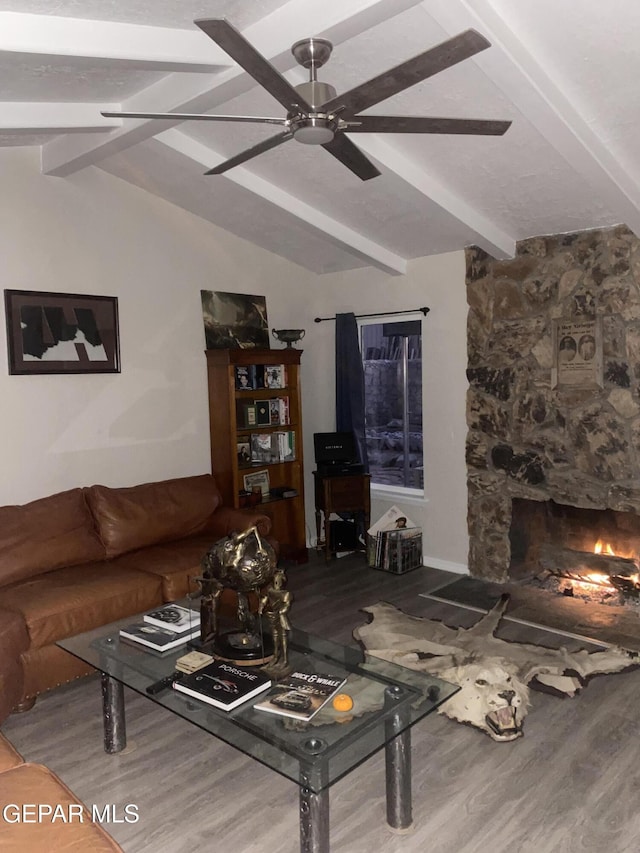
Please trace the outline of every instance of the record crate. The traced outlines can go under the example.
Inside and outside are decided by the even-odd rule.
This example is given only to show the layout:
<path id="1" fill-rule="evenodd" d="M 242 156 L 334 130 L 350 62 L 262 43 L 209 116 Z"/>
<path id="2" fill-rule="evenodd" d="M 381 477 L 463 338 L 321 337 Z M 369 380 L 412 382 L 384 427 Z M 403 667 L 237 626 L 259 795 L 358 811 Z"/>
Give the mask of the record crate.
<path id="1" fill-rule="evenodd" d="M 367 558 L 369 567 L 375 568 L 396 574 L 402 574 L 423 566 L 422 547 L 422 529 L 417 527 L 386 531 L 382 531 L 374 535 L 367 534 Z"/>

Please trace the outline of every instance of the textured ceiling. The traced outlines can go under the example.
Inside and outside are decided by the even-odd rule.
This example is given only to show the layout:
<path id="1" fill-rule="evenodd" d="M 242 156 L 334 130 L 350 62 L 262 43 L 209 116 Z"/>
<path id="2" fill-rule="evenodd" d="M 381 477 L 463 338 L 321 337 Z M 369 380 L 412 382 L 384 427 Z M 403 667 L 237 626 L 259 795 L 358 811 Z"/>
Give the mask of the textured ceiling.
<path id="1" fill-rule="evenodd" d="M 511 255 L 516 240 L 536 234 L 555 233 L 624 222 L 640 233 L 640 152 L 636 143 L 640 111 L 640 53 L 636 45 L 640 24 L 640 5 L 624 0 L 473 0 L 255 0 L 0 0 L 0 146 L 41 145 L 43 172 L 63 178 L 95 165 L 261 246 L 319 273 L 372 265 L 394 274 L 403 273 L 409 259 L 478 244 L 499 258 Z M 502 137 L 354 133 L 351 138 L 380 170 L 381 176 L 364 182 L 319 147 L 288 142 L 218 176 L 204 176 L 206 170 L 279 131 L 271 125 L 104 119 L 100 110 L 212 112 L 222 114 L 284 116 L 284 109 L 193 24 L 193 19 L 226 17 L 295 85 L 307 78 L 288 50 L 295 40 L 312 35 L 331 39 L 335 50 L 318 77 L 343 92 L 468 28 L 475 28 L 491 41 L 491 48 L 369 109 L 370 113 L 509 119 L 513 127 Z"/>

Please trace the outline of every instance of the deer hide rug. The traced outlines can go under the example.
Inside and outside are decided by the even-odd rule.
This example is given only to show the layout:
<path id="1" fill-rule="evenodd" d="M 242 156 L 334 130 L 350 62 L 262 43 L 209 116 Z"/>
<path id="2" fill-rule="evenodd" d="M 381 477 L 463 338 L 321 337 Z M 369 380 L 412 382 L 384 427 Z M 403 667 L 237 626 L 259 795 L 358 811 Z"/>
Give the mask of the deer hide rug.
<path id="1" fill-rule="evenodd" d="M 490 612 L 470 628 L 449 628 L 439 621 L 407 615 L 390 604 L 382 602 L 362 609 L 372 617 L 369 623 L 356 628 L 353 635 L 364 647 L 366 654 L 437 676 L 460 686 L 460 691 L 441 705 L 438 711 L 454 720 L 469 724 L 483 731 L 496 741 L 511 741 L 523 735 L 523 723 L 529 707 L 529 685 L 537 683 L 559 695 L 574 696 L 591 675 L 620 672 L 638 664 L 638 655 L 616 648 L 593 652 L 582 650 L 576 652 L 502 640 L 494 636 L 510 598 L 505 594 Z"/>

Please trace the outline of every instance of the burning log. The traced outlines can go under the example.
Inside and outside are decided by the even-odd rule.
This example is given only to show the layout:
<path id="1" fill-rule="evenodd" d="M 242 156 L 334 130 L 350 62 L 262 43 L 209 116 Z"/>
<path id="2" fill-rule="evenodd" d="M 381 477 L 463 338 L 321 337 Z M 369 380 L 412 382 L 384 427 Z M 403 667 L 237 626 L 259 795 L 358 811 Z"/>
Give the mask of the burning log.
<path id="1" fill-rule="evenodd" d="M 637 592 L 638 576 L 638 565 L 635 559 L 621 557 L 609 554 L 597 554 L 573 550 L 548 544 L 540 546 L 539 559 L 540 566 L 553 575 L 580 581 L 592 582 L 598 584 L 598 581 L 585 576 L 594 574 L 605 576 L 605 581 L 626 593 Z"/>

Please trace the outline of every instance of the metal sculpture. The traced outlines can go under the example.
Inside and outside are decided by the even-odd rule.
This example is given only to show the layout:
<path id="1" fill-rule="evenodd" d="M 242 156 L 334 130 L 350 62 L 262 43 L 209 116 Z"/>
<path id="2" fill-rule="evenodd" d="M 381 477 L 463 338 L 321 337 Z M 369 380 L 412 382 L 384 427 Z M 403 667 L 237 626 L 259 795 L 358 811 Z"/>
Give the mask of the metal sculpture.
<path id="1" fill-rule="evenodd" d="M 275 644 L 278 651 L 277 660 L 286 660 L 286 631 L 282 626 L 289 623 L 286 614 L 290 605 L 290 595 L 282 590 L 285 572 L 277 569 L 277 558 L 273 547 L 261 537 L 255 525 L 242 532 L 233 532 L 214 544 L 202 559 L 202 577 L 198 579 L 202 590 L 201 607 L 201 632 L 198 647 L 212 651 L 220 656 L 240 662 L 265 662 L 272 658 Z M 221 633 L 219 621 L 219 600 L 225 588 L 237 593 L 237 626 Z M 259 631 L 256 615 L 250 608 L 249 597 L 252 593 L 266 601 L 261 606 L 272 626 L 274 642 Z M 279 580 L 273 581 L 277 573 Z M 282 616 L 277 615 L 283 609 Z"/>

